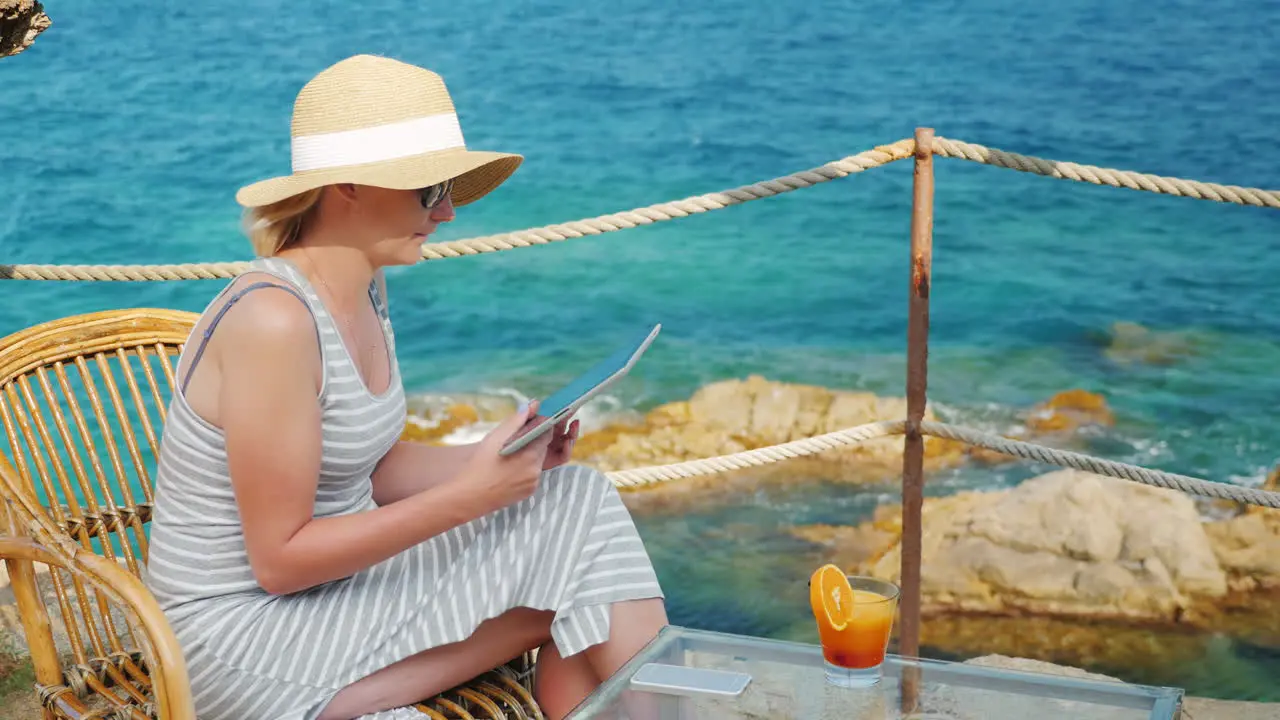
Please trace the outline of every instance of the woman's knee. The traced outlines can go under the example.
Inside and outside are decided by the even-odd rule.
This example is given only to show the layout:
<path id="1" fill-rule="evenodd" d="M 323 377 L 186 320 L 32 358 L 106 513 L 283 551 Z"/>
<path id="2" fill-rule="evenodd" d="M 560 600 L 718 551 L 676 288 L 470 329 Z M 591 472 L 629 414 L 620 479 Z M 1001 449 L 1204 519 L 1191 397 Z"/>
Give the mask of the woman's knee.
<path id="1" fill-rule="evenodd" d="M 555 615 L 554 611 L 523 607 L 515 607 L 505 613 L 510 624 L 508 630 L 518 632 L 524 640 L 520 644 L 529 649 L 539 646 L 551 640 L 551 625 Z"/>

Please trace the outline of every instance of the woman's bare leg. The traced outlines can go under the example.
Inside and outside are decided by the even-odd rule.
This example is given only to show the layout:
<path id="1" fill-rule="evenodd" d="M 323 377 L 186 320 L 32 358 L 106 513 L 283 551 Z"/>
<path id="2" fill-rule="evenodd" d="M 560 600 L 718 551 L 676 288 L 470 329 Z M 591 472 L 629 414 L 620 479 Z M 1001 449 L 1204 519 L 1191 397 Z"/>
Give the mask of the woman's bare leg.
<path id="1" fill-rule="evenodd" d="M 668 622 L 664 601 L 660 598 L 615 602 L 611 607 L 610 635 L 607 642 L 588 648 L 586 654 L 591 666 L 602 680 L 611 676 L 655 637 Z"/>
<path id="2" fill-rule="evenodd" d="M 525 650 L 544 645 L 543 652 L 555 648 L 550 639 L 550 625 L 555 613 L 527 608 L 516 608 L 481 624 L 467 640 L 424 651 L 378 671 L 342 689 L 319 716 L 318 720 L 345 720 L 384 710 L 409 705 L 444 691 L 516 657 Z M 664 603 L 660 598 L 614 603 L 611 608 L 610 636 L 607 641 L 571 658 L 551 657 L 539 660 L 539 693 L 551 701 L 552 708 L 543 708 L 549 717 L 556 718 L 571 710 L 605 678 L 610 676 L 655 636 L 667 622 Z M 632 712 L 632 716 L 638 720 L 645 715 Z"/>
<path id="3" fill-rule="evenodd" d="M 668 622 L 664 601 L 660 598 L 616 602 L 611 608 L 610 636 L 607 642 L 587 649 L 584 653 L 596 673 L 602 680 L 611 677 L 628 661 L 649 643 Z M 621 700 L 626 720 L 656 720 L 658 713 L 657 697 L 624 690 Z"/>
<path id="4" fill-rule="evenodd" d="M 348 720 L 367 714 L 413 704 L 444 691 L 513 659 L 526 651 L 549 641 L 552 612 L 523 608 L 515 608 L 480 625 L 472 635 L 463 641 L 426 650 L 380 670 L 342 689 L 319 716 L 318 720 Z"/>
<path id="5" fill-rule="evenodd" d="M 562 658 L 554 642 L 545 642 L 538 652 L 535 688 L 535 696 L 540 708 L 549 720 L 560 720 L 581 703 L 601 682 L 583 652 L 567 658 Z"/>

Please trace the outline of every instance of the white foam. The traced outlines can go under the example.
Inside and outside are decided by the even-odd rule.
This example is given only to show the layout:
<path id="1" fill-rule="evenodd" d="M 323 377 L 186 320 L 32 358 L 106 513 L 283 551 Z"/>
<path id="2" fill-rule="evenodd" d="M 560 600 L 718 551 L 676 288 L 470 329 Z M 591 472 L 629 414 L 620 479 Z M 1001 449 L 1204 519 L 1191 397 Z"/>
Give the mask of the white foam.
<path id="1" fill-rule="evenodd" d="M 476 408 L 484 419 L 455 429 L 441 438 L 440 442 L 447 445 L 459 445 L 477 442 L 500 424 L 503 418 L 521 403 L 528 401 L 530 397 L 517 389 L 508 387 L 483 388 L 476 393 L 442 394 L 424 393 L 411 396 L 408 400 L 409 413 L 407 422 L 418 428 L 431 429 L 438 427 L 448 418 L 447 409 L 453 405 L 466 404 Z M 616 422 L 632 421 L 639 417 L 639 412 L 629 407 L 623 399 L 614 395 L 605 394 L 595 398 L 582 407 L 575 415 L 580 424 L 580 433 L 596 431 Z"/>

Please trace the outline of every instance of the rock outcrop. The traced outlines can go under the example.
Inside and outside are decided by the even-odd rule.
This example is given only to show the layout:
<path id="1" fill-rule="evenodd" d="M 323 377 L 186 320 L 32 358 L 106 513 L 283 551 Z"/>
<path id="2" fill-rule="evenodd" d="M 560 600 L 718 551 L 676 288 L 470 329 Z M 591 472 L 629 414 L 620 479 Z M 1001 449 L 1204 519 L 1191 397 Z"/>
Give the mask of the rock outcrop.
<path id="1" fill-rule="evenodd" d="M 1031 479 L 1014 489 L 925 499 L 923 510 L 921 643 L 942 652 L 963 655 L 994 652 L 1095 667 L 1159 668 L 1180 662 L 1199 662 L 1222 637 L 1265 653 L 1280 647 L 1280 511 L 1253 508 L 1229 519 L 1205 521 L 1191 498 L 1180 493 L 1066 469 Z M 901 509 L 886 504 L 868 521 L 856 526 L 812 526 L 793 529 L 793 534 L 819 547 L 813 562 L 833 562 L 851 571 L 898 581 L 900 563 Z"/>
<path id="2" fill-rule="evenodd" d="M 1254 508 L 1237 517 L 1205 524 L 1205 528 L 1219 563 L 1230 576 L 1233 589 L 1245 591 L 1251 590 L 1280 588 L 1280 511 Z"/>
<path id="3" fill-rule="evenodd" d="M 922 591 L 932 605 L 973 611 L 1089 615 L 1173 620 L 1189 606 L 1191 596 L 1221 597 L 1227 591 L 1227 578 L 1215 556 L 1192 499 L 1178 493 L 1072 470 L 1062 470 L 1030 480 L 1013 490 L 999 493 L 970 493 L 938 502 L 925 521 Z M 876 575 L 896 577 L 899 551 L 895 548 L 884 554 L 870 570 Z"/>
<path id="4" fill-rule="evenodd" d="M 0 58 L 20 53 L 33 43 L 38 35 L 50 27 L 52 23 L 38 0 L 0 0 Z"/>
<path id="5" fill-rule="evenodd" d="M 751 375 L 748 379 L 716 382 L 699 389 L 689 400 L 669 403 L 650 411 L 638 423 L 613 425 L 582 437 L 578 449 L 583 461 L 606 470 L 676 462 L 728 454 L 796 440 L 866 423 L 906 418 L 906 399 L 881 397 L 869 392 L 840 391 L 818 386 L 782 383 Z M 890 476 L 901 471 L 902 436 L 891 436 L 824 452 L 812 457 L 789 461 L 778 467 L 790 475 L 821 476 L 845 480 L 862 480 Z M 960 443 L 926 437 L 926 469 L 949 467 L 964 460 L 964 449 Z M 935 419 L 930 411 L 926 419 Z"/>
<path id="6" fill-rule="evenodd" d="M 969 493 L 926 500 L 923 512 L 922 602 L 926 613 L 971 612 L 1012 615 L 1025 614 L 1083 618 L 1119 618 L 1165 623 L 1208 622 L 1230 602 L 1229 594 L 1254 588 L 1280 587 L 1280 517 L 1270 513 L 1249 513 L 1224 521 L 1203 523 L 1191 497 L 1175 492 L 1073 470 L 1061 470 L 1029 480 L 1013 490 Z M 897 580 L 900 562 L 900 509 L 883 506 L 873 520 L 855 528 L 809 528 L 796 531 L 799 536 L 828 545 L 835 557 L 853 570 Z"/>

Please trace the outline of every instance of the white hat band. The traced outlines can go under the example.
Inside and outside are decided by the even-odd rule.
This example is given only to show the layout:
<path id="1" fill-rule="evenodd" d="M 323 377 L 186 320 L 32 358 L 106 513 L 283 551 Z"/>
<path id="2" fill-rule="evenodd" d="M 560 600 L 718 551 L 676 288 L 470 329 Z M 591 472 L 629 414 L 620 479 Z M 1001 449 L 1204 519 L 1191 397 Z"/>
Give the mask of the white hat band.
<path id="1" fill-rule="evenodd" d="M 370 127 L 315 135 L 293 137 L 291 142 L 292 168 L 296 172 L 377 162 L 450 149 L 465 147 L 463 136 L 456 114 L 448 113 Z"/>

